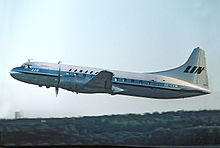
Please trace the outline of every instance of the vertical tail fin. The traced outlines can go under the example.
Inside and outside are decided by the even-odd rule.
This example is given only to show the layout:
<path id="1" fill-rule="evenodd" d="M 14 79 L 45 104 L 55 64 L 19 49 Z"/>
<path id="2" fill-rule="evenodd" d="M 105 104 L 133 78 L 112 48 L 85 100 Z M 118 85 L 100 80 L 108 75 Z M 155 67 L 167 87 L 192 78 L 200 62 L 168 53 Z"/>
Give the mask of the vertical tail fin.
<path id="1" fill-rule="evenodd" d="M 195 84 L 204 88 L 209 89 L 208 82 L 208 77 L 206 63 L 205 55 L 205 51 L 198 47 L 193 50 L 193 51 L 186 63 L 181 66 L 170 70 L 153 73 L 156 74 L 172 77 Z"/>

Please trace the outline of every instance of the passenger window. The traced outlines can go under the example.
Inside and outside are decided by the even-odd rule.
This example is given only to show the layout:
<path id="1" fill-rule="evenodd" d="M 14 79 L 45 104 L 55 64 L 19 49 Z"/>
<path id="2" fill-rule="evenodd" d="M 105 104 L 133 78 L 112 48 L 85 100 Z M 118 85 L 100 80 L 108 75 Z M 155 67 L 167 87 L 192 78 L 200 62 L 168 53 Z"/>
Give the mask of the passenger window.
<path id="1" fill-rule="evenodd" d="M 139 84 L 142 84 L 144 82 L 141 80 L 140 79 Z"/>
<path id="2" fill-rule="evenodd" d="M 88 71 L 85 71 L 86 74 Z"/>
<path id="3" fill-rule="evenodd" d="M 94 73 L 96 74 L 100 73 L 98 72 Z"/>
<path id="4" fill-rule="evenodd" d="M 125 78 L 121 80 L 124 82 L 126 82 L 128 80 Z"/>
<path id="5" fill-rule="evenodd" d="M 84 71 L 82 70 L 78 71 L 80 72 Z"/>
<path id="6" fill-rule="evenodd" d="M 132 78 L 131 83 L 134 83 L 134 80 Z"/>
<path id="7" fill-rule="evenodd" d="M 89 73 L 92 74 L 94 72 L 92 71 Z"/>
<path id="8" fill-rule="evenodd" d="M 69 69 L 69 73 L 71 70 L 73 69 Z"/>
<path id="9" fill-rule="evenodd" d="M 73 71 L 76 72 L 78 70 L 76 69 Z"/>

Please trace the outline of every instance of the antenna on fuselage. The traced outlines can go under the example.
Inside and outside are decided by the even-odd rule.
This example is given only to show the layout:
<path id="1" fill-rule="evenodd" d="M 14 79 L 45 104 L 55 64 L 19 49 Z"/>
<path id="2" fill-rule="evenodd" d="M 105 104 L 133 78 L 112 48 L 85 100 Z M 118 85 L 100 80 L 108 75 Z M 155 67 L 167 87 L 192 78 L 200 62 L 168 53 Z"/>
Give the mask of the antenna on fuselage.
<path id="1" fill-rule="evenodd" d="M 29 61 L 27 62 L 31 62 L 31 60 L 34 60 L 32 58 L 27 60 Z"/>
<path id="2" fill-rule="evenodd" d="M 60 81 L 61 69 L 61 65 L 62 61 L 60 61 L 58 62 L 59 68 L 57 82 L 57 86 L 55 88 L 56 98 L 58 95 L 59 87 Z"/>

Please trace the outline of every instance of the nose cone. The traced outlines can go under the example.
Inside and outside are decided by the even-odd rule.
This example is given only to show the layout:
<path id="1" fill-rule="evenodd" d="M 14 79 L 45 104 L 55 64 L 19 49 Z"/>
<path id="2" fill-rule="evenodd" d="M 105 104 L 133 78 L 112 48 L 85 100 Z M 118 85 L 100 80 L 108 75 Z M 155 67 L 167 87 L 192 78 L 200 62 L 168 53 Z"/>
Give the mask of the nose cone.
<path id="1" fill-rule="evenodd" d="M 10 71 L 10 75 L 14 78 L 17 79 L 19 72 L 17 72 L 16 68 L 14 68 Z"/>

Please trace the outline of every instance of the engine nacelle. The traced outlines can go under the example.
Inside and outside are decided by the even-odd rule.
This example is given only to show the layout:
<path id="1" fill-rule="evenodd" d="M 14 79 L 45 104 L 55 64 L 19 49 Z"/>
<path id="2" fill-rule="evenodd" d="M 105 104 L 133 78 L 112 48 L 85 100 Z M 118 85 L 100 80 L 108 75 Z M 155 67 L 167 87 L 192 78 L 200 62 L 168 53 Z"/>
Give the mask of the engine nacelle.
<path id="1" fill-rule="evenodd" d="M 87 82 L 88 80 L 87 81 L 85 77 L 81 77 L 77 76 L 68 75 L 66 76 L 61 76 L 60 79 L 59 87 L 65 89 L 70 90 L 68 91 L 80 92 L 80 91 Z"/>

